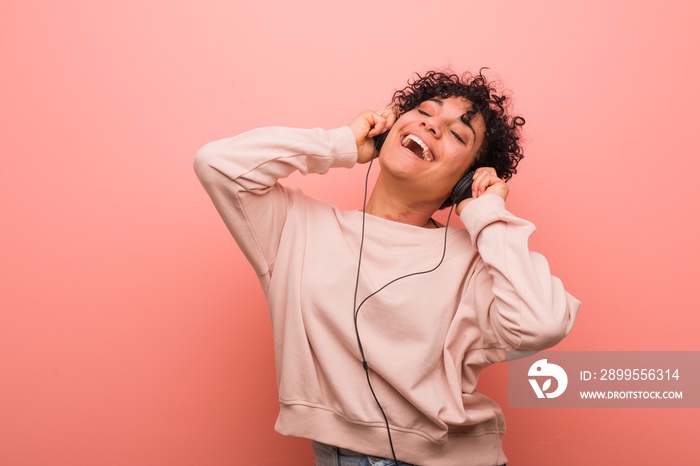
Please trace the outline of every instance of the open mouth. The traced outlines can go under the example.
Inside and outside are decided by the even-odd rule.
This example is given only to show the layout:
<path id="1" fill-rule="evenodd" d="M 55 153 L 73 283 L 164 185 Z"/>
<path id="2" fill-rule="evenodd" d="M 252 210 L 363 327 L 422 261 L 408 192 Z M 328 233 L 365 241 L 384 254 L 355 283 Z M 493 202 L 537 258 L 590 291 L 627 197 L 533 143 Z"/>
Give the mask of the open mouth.
<path id="1" fill-rule="evenodd" d="M 402 145 L 406 148 L 412 152 L 418 157 L 425 161 L 432 162 L 434 159 L 430 150 L 426 144 L 422 140 L 416 136 L 409 134 L 402 139 Z"/>

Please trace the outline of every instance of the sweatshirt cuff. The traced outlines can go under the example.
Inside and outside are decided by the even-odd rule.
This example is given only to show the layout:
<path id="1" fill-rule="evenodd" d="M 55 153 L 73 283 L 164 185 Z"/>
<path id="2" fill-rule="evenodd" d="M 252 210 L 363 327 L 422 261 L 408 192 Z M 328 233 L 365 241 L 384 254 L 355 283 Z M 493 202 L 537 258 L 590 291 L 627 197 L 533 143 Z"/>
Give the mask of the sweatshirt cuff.
<path id="1" fill-rule="evenodd" d="M 347 126 L 333 129 L 327 131 L 327 135 L 332 146 L 333 150 L 333 159 L 332 167 L 339 167 L 350 168 L 356 164 L 357 160 L 357 147 L 354 135 L 351 129 Z"/>
<path id="2" fill-rule="evenodd" d="M 501 213 L 505 211 L 505 202 L 500 196 L 493 194 L 485 194 L 470 202 L 461 212 L 460 217 L 471 237 L 474 243 L 478 235 L 481 230 L 491 223 L 498 221 Z"/>

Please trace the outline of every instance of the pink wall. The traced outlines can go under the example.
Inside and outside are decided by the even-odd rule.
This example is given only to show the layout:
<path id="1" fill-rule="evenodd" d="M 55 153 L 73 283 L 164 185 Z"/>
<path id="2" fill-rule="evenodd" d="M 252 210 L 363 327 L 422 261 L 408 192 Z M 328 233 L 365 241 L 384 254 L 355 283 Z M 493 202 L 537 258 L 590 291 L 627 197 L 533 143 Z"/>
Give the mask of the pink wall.
<path id="1" fill-rule="evenodd" d="M 213 1 L 9 1 L 0 4 L 2 164 L 0 187 L 0 464 L 13 466 L 164 465 L 311 465 L 309 442 L 281 437 L 272 431 L 277 409 L 269 323 L 257 280 L 232 241 L 191 170 L 192 155 L 204 142 L 265 124 L 334 127 L 347 123 L 361 108 L 380 106 L 414 72 L 448 64 L 459 70 L 489 66 L 515 93 L 517 110 L 528 118 L 526 158 L 513 184 L 508 208 L 539 226 L 531 245 L 548 256 L 554 271 L 584 303 L 578 324 L 560 349 L 698 350 L 699 323 L 697 298 L 700 228 L 698 214 L 700 155 L 697 145 L 699 93 L 697 5 L 685 1 L 475 2 L 452 0 L 249 2 Z M 505 446 L 512 465 L 698 464 L 697 409 L 582 410 L 505 409 L 509 430 Z M 359 207 L 362 173 L 353 170 L 294 180 L 309 192 L 349 208 Z M 506 407 L 505 365 L 488 371 L 481 388 Z"/>

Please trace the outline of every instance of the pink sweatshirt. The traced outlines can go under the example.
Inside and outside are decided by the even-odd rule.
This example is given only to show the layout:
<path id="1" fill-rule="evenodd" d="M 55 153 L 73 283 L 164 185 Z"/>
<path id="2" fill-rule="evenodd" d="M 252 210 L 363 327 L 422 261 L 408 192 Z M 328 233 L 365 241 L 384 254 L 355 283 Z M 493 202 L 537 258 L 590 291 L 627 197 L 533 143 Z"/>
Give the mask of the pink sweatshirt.
<path id="1" fill-rule="evenodd" d="M 449 228 L 445 261 L 433 272 L 399 280 L 368 300 L 359 311 L 359 327 L 373 386 L 389 420 L 397 459 L 426 466 L 496 465 L 507 462 L 501 447 L 505 426 L 500 407 L 475 389 L 481 368 L 506 359 L 509 350 L 541 350 L 557 343 L 571 330 L 580 303 L 565 291 L 560 280 L 552 276 L 545 258 L 527 248 L 534 226 L 508 212 L 501 197 L 485 194 L 467 205 L 460 217 L 467 229 Z M 353 167 L 358 155 L 352 131 L 347 127 L 325 131 L 273 127 L 259 129 L 204 145 L 195 158 L 195 170 L 222 218 L 257 273 L 267 297 L 274 336 L 280 410 L 275 429 L 282 434 L 303 437 L 376 456 L 392 457 L 384 421 L 366 382 L 353 324 L 353 301 L 363 214 L 358 211 L 343 211 L 276 182 L 297 170 L 303 173 L 325 173 L 332 167 Z M 357 303 L 390 281 L 411 272 L 432 269 L 441 259 L 445 230 L 417 227 L 368 215 Z"/>

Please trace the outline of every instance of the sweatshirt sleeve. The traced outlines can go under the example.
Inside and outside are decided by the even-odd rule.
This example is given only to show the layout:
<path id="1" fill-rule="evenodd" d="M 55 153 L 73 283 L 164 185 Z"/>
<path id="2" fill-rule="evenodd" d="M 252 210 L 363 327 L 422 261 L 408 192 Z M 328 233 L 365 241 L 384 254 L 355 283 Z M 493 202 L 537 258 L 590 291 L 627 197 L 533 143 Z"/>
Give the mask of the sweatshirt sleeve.
<path id="1" fill-rule="evenodd" d="M 558 278 L 551 275 L 548 263 L 544 257 L 528 249 L 528 239 L 535 230 L 534 224 L 513 215 L 505 209 L 505 201 L 497 195 L 487 194 L 469 203 L 461 213 L 461 218 L 471 237 L 471 241 L 478 250 L 483 262 L 481 269 L 476 272 L 477 287 L 481 290 L 492 290 L 477 295 L 477 306 L 488 314 L 479 319 L 488 327 L 487 333 L 495 336 L 500 347 L 522 351 L 532 351 L 541 350 L 555 345 L 571 331 L 581 303 L 566 291 Z"/>
<path id="2" fill-rule="evenodd" d="M 325 173 L 332 167 L 351 167 L 356 163 L 357 151 L 353 134 L 348 126 L 330 130 L 269 127 L 250 131 L 234 137 L 208 143 L 197 152 L 194 163 L 195 172 L 209 195 L 223 220 L 258 275 L 266 292 L 278 248 L 281 233 L 292 202 L 289 191 L 276 182 L 296 171 L 303 173 Z"/>

